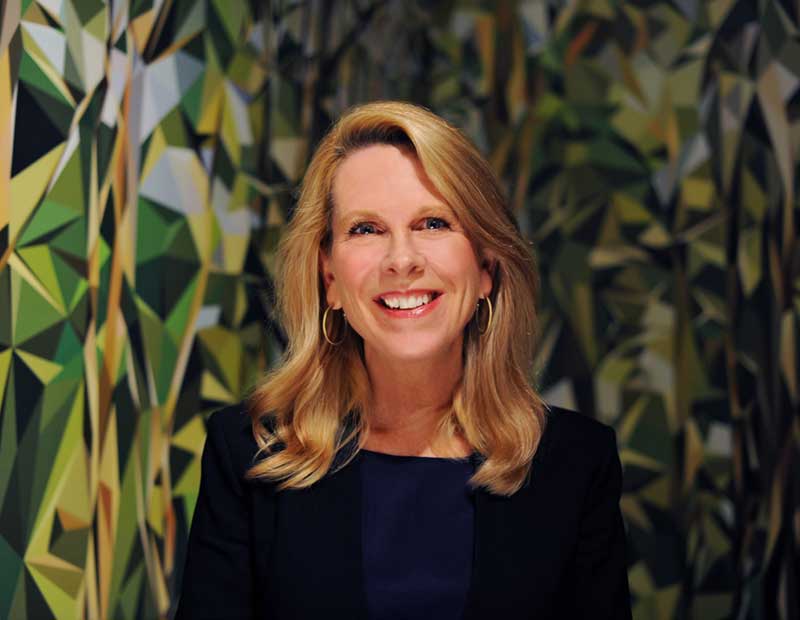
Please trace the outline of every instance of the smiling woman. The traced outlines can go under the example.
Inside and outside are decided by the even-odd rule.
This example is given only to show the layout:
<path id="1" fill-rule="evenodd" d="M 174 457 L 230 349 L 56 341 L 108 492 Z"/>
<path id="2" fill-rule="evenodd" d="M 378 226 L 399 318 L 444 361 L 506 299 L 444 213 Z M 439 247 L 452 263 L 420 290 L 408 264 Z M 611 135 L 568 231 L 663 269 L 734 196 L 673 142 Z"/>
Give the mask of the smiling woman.
<path id="1" fill-rule="evenodd" d="M 363 447 L 433 455 L 432 441 L 439 439 L 431 428 L 451 405 L 450 398 L 462 376 L 463 330 L 474 313 L 479 299 L 487 299 L 492 289 L 489 259 L 480 260 L 460 222 L 430 181 L 411 148 L 377 143 L 357 150 L 341 164 L 333 184 L 333 225 L 329 244 L 322 253 L 322 268 L 329 308 L 343 310 L 351 329 L 360 336 L 372 392 L 364 412 L 370 427 Z M 449 455 L 454 447 L 469 456 L 469 443 L 461 436 L 441 440 L 441 450 Z M 439 377 L 434 384 L 427 377 Z"/>
<path id="2" fill-rule="evenodd" d="M 405 103 L 383 102 L 358 107 L 341 118 L 318 147 L 307 172 L 294 216 L 280 245 L 277 282 L 279 309 L 289 342 L 283 362 L 264 378 L 245 404 L 220 411 L 210 418 L 200 493 L 191 532 L 179 617 L 348 618 L 589 618 L 629 618 L 624 530 L 618 506 L 622 473 L 612 430 L 577 414 L 545 405 L 533 386 L 532 364 L 536 332 L 537 272 L 529 244 L 522 238 L 490 166 L 459 131 L 429 111 Z"/>

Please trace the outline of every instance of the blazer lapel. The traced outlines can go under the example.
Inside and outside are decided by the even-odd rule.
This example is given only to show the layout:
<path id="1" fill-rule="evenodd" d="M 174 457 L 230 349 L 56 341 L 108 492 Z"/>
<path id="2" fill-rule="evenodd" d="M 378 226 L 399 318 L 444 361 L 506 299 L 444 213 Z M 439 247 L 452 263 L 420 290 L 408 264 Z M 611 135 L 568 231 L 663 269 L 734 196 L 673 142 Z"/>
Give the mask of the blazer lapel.
<path id="1" fill-rule="evenodd" d="M 558 539 L 558 518 L 549 505 L 546 487 L 550 484 L 547 455 L 550 441 L 549 433 L 545 433 L 531 467 L 531 474 L 521 489 L 509 497 L 495 495 L 482 488 L 475 491 L 475 533 L 472 576 L 467 596 L 464 620 L 475 620 L 492 617 L 508 620 L 519 618 L 548 618 L 551 612 L 547 606 L 556 587 L 563 558 L 552 552 L 554 539 Z"/>
<path id="2" fill-rule="evenodd" d="M 362 489 L 358 453 L 348 465 L 336 471 L 349 452 L 343 451 L 334 464 L 332 473 L 307 489 L 277 493 L 274 520 L 276 533 L 269 563 L 269 607 L 277 612 L 276 617 L 309 618 L 329 617 L 368 620 L 362 565 Z M 465 605 L 464 620 L 476 620 L 490 617 L 515 618 L 547 617 L 549 611 L 544 607 L 557 583 L 559 554 L 552 551 L 558 528 L 558 516 L 548 509 L 547 490 L 549 476 L 544 462 L 548 436 L 546 432 L 532 467 L 531 479 L 512 497 L 496 496 L 481 488 L 475 491 L 475 525 L 472 574 Z"/>
<path id="3" fill-rule="evenodd" d="M 278 617 L 308 618 L 341 617 L 367 620 L 367 611 L 362 572 L 361 509 L 361 485 L 358 464 L 354 461 L 337 472 L 329 475 L 307 489 L 283 492 L 278 503 L 276 545 L 270 573 L 277 582 L 273 590 L 280 600 Z"/>

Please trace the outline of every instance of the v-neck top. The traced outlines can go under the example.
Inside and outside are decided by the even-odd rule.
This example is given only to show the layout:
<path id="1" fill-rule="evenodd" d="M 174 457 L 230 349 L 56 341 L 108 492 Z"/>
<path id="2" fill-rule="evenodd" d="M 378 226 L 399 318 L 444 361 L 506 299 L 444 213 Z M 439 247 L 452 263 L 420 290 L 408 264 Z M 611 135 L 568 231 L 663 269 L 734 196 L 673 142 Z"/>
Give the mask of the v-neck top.
<path id="1" fill-rule="evenodd" d="M 362 542 L 364 585 L 370 620 L 434 618 L 442 620 L 460 619 L 463 614 L 471 576 L 474 541 L 474 504 L 472 491 L 466 483 L 475 471 L 475 462 L 470 457 L 459 459 L 392 455 L 362 449 L 360 462 L 362 485 Z"/>

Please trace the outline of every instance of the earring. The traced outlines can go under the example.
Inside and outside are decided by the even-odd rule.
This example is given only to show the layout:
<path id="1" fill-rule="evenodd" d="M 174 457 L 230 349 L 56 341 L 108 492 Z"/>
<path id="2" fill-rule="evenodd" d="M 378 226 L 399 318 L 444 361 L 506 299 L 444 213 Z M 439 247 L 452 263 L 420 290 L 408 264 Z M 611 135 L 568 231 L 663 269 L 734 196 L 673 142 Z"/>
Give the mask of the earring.
<path id="1" fill-rule="evenodd" d="M 475 315 L 479 333 L 483 336 L 490 328 L 492 323 L 493 317 L 493 308 L 492 303 L 489 297 L 481 298 L 481 299 L 487 302 L 489 315 L 485 328 L 481 331 L 479 324 L 479 313 L 480 301 L 476 305 L 477 307 Z"/>
<path id="2" fill-rule="evenodd" d="M 330 345 L 335 346 L 339 345 L 344 340 L 344 336 L 339 342 L 333 342 L 328 335 L 327 328 L 326 324 L 329 311 L 331 310 L 331 306 L 327 306 L 322 319 L 322 327 L 323 335 L 325 339 Z"/>

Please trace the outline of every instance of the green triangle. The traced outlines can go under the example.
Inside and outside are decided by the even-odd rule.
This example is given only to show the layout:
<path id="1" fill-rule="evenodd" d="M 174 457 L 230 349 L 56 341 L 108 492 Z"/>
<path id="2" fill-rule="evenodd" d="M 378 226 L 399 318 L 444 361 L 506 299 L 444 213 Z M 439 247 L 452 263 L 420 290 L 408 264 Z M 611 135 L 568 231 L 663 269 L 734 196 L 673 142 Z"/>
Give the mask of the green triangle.
<path id="1" fill-rule="evenodd" d="M 594 163 L 606 168 L 610 168 L 637 173 L 644 173 L 644 168 L 643 164 L 613 141 L 605 139 L 590 143 L 588 158 L 589 162 Z"/>
<path id="2" fill-rule="evenodd" d="M 61 101 L 52 97 L 48 94 L 34 87 L 30 87 L 29 89 L 32 96 L 39 104 L 42 109 L 47 111 L 49 120 L 60 130 L 65 138 L 68 134 L 74 114 L 74 109 L 71 105 L 62 103 Z"/>
<path id="3" fill-rule="evenodd" d="M 73 256 L 82 260 L 86 260 L 86 221 L 85 217 L 80 217 L 79 219 L 69 224 L 54 237 L 49 243 L 52 248 L 61 250 L 64 253 Z"/>
<path id="4" fill-rule="evenodd" d="M 184 145 L 189 143 L 189 139 L 186 130 L 181 114 L 180 107 L 175 107 L 171 112 L 164 117 L 159 126 L 164 134 L 167 143 L 171 145 Z"/>
<path id="5" fill-rule="evenodd" d="M 217 326 L 203 331 L 200 340 L 204 348 L 209 352 L 211 359 L 206 363 L 207 369 L 215 374 L 217 379 L 223 382 L 224 386 L 233 393 L 237 392 L 241 374 L 242 341 L 229 330 L 221 326 Z"/>
<path id="6" fill-rule="evenodd" d="M 71 599 L 76 597 L 83 581 L 83 574 L 81 571 L 71 570 L 36 564 L 31 564 L 31 570 L 37 572 L 46 579 L 48 583 L 37 583 L 42 591 L 46 588 L 51 596 L 57 600 L 63 600 L 61 596 L 56 597 L 57 593 L 55 590 L 59 590 L 67 594 Z"/>
<path id="7" fill-rule="evenodd" d="M 140 563 L 131 573 L 123 587 L 117 599 L 118 603 L 117 611 L 113 616 L 128 620 L 133 620 L 138 617 L 139 605 L 139 597 L 142 590 L 144 578 L 144 564 Z"/>
<path id="8" fill-rule="evenodd" d="M 53 500 L 56 493 L 61 487 L 65 475 L 69 475 L 69 466 L 75 459 L 76 452 L 84 453 L 86 449 L 84 443 L 84 423 L 83 390 L 79 388 L 74 391 L 74 397 L 57 410 L 59 415 L 50 412 L 49 419 L 58 419 L 62 422 L 59 442 L 52 453 L 48 453 L 50 460 L 49 469 L 57 474 L 49 478 L 39 503 L 39 512 L 36 516 L 37 520 L 45 518 L 46 510 Z M 85 495 L 85 489 L 71 489 L 72 494 L 78 494 L 69 499 L 80 498 Z M 43 424 L 40 428 L 48 428 Z"/>
<path id="9" fill-rule="evenodd" d="M 86 282 L 75 270 L 72 266 L 67 263 L 58 253 L 52 253 L 51 256 L 53 266 L 61 292 L 63 300 L 70 302 L 74 300 L 76 292 L 82 284 Z M 66 306 L 68 310 L 73 304 L 68 302 Z"/>
<path id="10" fill-rule="evenodd" d="M 154 366 L 158 361 L 161 357 L 161 346 L 163 339 L 163 328 L 158 316 L 141 298 L 137 296 L 136 301 L 141 329 L 142 336 L 144 343 L 144 349 L 148 358 Z M 156 372 L 156 368 L 154 367 L 152 371 Z"/>
<path id="11" fill-rule="evenodd" d="M 185 112 L 194 127 L 196 128 L 200 118 L 202 98 L 204 89 L 205 78 L 204 71 L 186 91 L 182 98 L 182 104 Z"/>
<path id="12" fill-rule="evenodd" d="M 19 347 L 15 349 L 15 353 L 18 357 L 36 377 L 38 381 L 47 386 L 51 384 L 58 376 L 61 372 L 62 368 L 59 364 L 38 353 L 42 348 L 41 346 L 32 347 L 36 352 L 25 350 Z M 52 339 L 55 333 L 61 330 L 61 323 L 55 325 L 51 328 L 39 333 L 39 337 L 46 334 Z M 29 342 L 35 341 L 37 337 L 33 337 Z"/>
<path id="13" fill-rule="evenodd" d="M 17 415 L 3 415 L 0 419 L 0 458 L 0 505 L 6 505 L 9 501 L 18 503 L 17 475 L 12 476 L 15 472 L 14 465 L 19 451 L 18 438 L 19 433 Z M 16 387 L 14 379 L 14 366 L 16 362 L 16 356 L 12 355 L 6 377 L 4 400 L 4 407 L 6 412 L 16 412 Z M 15 523 L 13 532 L 0 532 L 0 536 L 7 538 L 14 537 L 11 541 L 12 548 L 18 545 L 20 523 Z"/>
<path id="14" fill-rule="evenodd" d="M 99 264 L 102 271 L 107 265 L 110 265 L 109 260 L 112 254 L 111 249 L 105 239 L 101 236 L 99 239 L 99 246 L 98 250 Z"/>
<path id="15" fill-rule="evenodd" d="M 2 403 L 7 384 L 8 376 L 12 359 L 12 356 L 14 349 L 9 348 L 0 351 L 0 403 Z M 0 493 L 0 506 L 2 503 L 2 493 Z"/>
<path id="16" fill-rule="evenodd" d="M 38 65 L 36 61 L 27 53 L 23 53 L 19 68 L 19 80 L 30 87 L 32 87 L 31 90 L 37 90 L 56 100 L 64 105 L 71 107 L 69 102 L 64 97 Z M 45 110 L 50 111 L 48 107 L 43 106 Z"/>
<path id="17" fill-rule="evenodd" d="M 0 306 L 8 311 L 13 311 L 10 282 L 12 270 L 3 268 L 0 272 Z M 7 346 L 11 346 L 13 338 L 11 331 L 12 320 L 4 320 L 0 322 L 0 344 Z M 0 492 L 0 500 L 2 495 Z"/>
<path id="18" fill-rule="evenodd" d="M 137 227 L 139 231 L 147 231 L 147 234 L 137 234 L 137 242 L 136 255 L 138 264 L 142 264 L 163 254 L 166 237 L 170 227 L 164 221 L 159 212 L 150 201 L 140 198 L 139 203 Z"/>
<path id="19" fill-rule="evenodd" d="M 74 377 L 65 381 L 63 371 L 57 379 L 50 383 L 45 390 L 43 400 L 43 408 L 42 429 L 50 425 L 54 419 L 58 419 L 67 420 L 74 405 L 75 398 L 78 398 L 81 377 Z M 78 446 L 70 446 L 75 450 Z M 62 424 L 66 427 L 66 421 Z M 64 433 L 63 427 L 60 433 Z"/>
<path id="20" fill-rule="evenodd" d="M 79 385 L 85 374 L 85 366 L 82 351 L 80 353 L 75 355 L 65 364 L 59 377 L 59 381 L 76 381 L 78 385 Z"/>
<path id="21" fill-rule="evenodd" d="M 65 58 L 65 63 L 63 75 L 64 79 L 77 90 L 82 91 L 83 89 L 82 80 L 78 69 L 73 58 L 72 52 L 68 46 Z"/>
<path id="22" fill-rule="evenodd" d="M 81 278 L 77 280 L 77 285 L 72 293 L 72 295 L 68 302 L 68 309 L 72 317 L 79 311 L 78 305 L 86 303 L 87 293 L 89 289 L 89 285 L 87 280 Z M 83 321 L 85 324 L 85 316 Z"/>
<path id="23" fill-rule="evenodd" d="M 192 302 L 197 284 L 196 276 L 185 288 L 179 299 L 167 317 L 165 324 L 166 331 L 170 334 L 172 340 L 175 344 L 180 342 L 187 323 Z"/>
<path id="24" fill-rule="evenodd" d="M 84 31 L 100 41 L 104 42 L 108 38 L 106 30 L 107 18 L 106 11 L 103 10 L 103 3 L 96 7 L 97 11 L 89 20 L 85 22 Z"/>
<path id="25" fill-rule="evenodd" d="M 7 618 L 17 617 L 10 614 L 10 608 L 14 598 L 14 591 L 17 587 L 20 580 L 19 578 L 22 571 L 23 561 L 8 544 L 3 536 L 0 534 L 0 564 L 3 568 L 3 579 L 0 579 L 0 617 Z M 6 415 L 5 417 L 14 417 Z"/>
<path id="26" fill-rule="evenodd" d="M 28 618 L 26 606 L 25 570 L 20 570 L 17 574 L 17 578 L 12 581 L 12 588 L 13 596 L 10 600 L 8 615 L 2 617 L 11 618 Z"/>
<path id="27" fill-rule="evenodd" d="M 83 529 L 74 531 L 66 531 L 62 533 L 50 548 L 51 553 L 77 566 L 81 566 L 85 564 L 89 530 Z"/>
<path id="28" fill-rule="evenodd" d="M 66 321 L 61 333 L 56 351 L 53 359 L 66 367 L 62 371 L 62 377 L 66 368 L 67 363 L 73 361 L 76 356 L 80 357 L 82 365 L 83 348 L 83 344 L 79 339 L 71 323 Z"/>
<path id="29" fill-rule="evenodd" d="M 171 258 L 182 259 L 191 263 L 200 263 L 197 250 L 188 221 L 184 220 L 176 224 L 167 253 Z"/>
<path id="30" fill-rule="evenodd" d="M 52 188 L 47 195 L 47 199 L 65 205 L 72 207 L 73 212 L 80 214 L 86 205 L 85 202 L 86 198 L 83 192 L 83 168 L 81 165 L 81 153 L 80 149 L 75 149 L 57 179 Z"/>
<path id="31" fill-rule="evenodd" d="M 40 237 L 81 216 L 73 209 L 62 205 L 48 198 L 44 200 L 40 206 L 36 209 L 26 224 L 17 244 L 18 247 L 23 247 L 34 242 Z"/>
<path id="32" fill-rule="evenodd" d="M 20 248 L 17 253 L 23 260 L 42 285 L 53 298 L 57 302 L 64 306 L 64 301 L 55 268 L 54 267 L 50 248 L 45 245 L 35 245 L 24 248 Z"/>
<path id="33" fill-rule="evenodd" d="M 125 579 L 133 579 L 143 565 L 140 561 L 131 563 L 130 558 L 133 551 L 139 544 L 137 519 L 137 493 L 140 486 L 138 470 L 142 463 L 140 453 L 133 451 L 120 464 L 119 504 L 115 546 L 115 559 L 110 580 L 110 590 L 109 601 L 117 600 Z M 139 419 L 136 429 L 129 433 L 131 437 L 142 437 L 142 427 Z M 137 566 L 138 568 L 131 571 L 130 577 L 128 566 Z M 146 440 L 138 444 L 149 444 Z M 147 409 L 142 413 L 147 416 Z M 116 613 L 111 617 L 119 617 Z"/>
<path id="34" fill-rule="evenodd" d="M 78 446 L 75 442 L 76 437 L 67 435 L 66 430 L 71 418 L 67 415 L 53 415 L 52 411 L 46 423 L 43 406 L 38 416 L 36 432 L 37 436 L 36 441 L 37 459 L 34 463 L 34 474 L 31 486 L 31 507 L 36 515 L 35 523 L 36 525 L 46 512 L 42 502 L 46 497 L 50 499 L 64 472 L 53 467 L 53 460 L 55 455 L 64 450 L 74 451 Z M 66 405 L 65 412 L 69 412 L 70 406 Z M 32 522 L 31 532 L 36 528 Z"/>
<path id="35" fill-rule="evenodd" d="M 63 319 L 59 312 L 44 299 L 18 274 L 14 273 L 11 278 L 16 280 L 14 285 L 19 287 L 19 293 L 18 304 L 16 308 L 17 313 L 15 326 L 14 343 L 19 344 L 48 327 Z"/>
<path id="36" fill-rule="evenodd" d="M 78 288 L 70 301 L 69 306 L 70 310 L 69 321 L 78 334 L 85 333 L 90 314 L 90 299 L 87 293 L 89 289 L 87 281 L 81 280 Z"/>
<path id="37" fill-rule="evenodd" d="M 177 362 L 178 350 L 174 342 L 169 338 L 163 338 L 161 349 L 161 357 L 156 366 L 154 363 L 154 373 L 156 380 L 156 386 L 159 402 L 166 402 L 172 380 L 172 376 Z"/>
<path id="38" fill-rule="evenodd" d="M 104 7 L 102 0 L 81 0 L 81 1 L 73 3 L 74 9 L 81 24 L 82 24 L 86 30 L 92 19 L 96 19 Z"/>
<path id="39" fill-rule="evenodd" d="M 223 26 L 231 42 L 237 42 L 240 38 L 240 30 L 244 15 L 244 3 L 234 2 L 229 2 L 229 0 L 212 0 L 216 14 Z"/>

